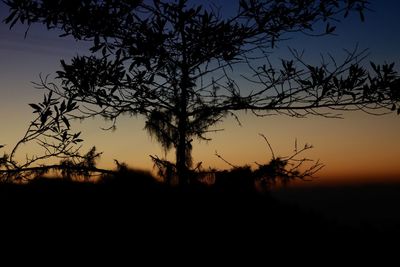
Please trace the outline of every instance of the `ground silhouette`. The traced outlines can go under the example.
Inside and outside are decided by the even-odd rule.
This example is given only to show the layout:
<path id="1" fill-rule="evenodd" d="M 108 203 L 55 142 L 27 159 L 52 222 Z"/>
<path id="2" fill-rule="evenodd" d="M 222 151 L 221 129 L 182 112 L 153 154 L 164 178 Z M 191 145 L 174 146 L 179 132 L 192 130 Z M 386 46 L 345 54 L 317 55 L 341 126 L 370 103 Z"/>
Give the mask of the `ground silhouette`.
<path id="1" fill-rule="evenodd" d="M 15 223 L 34 224 L 38 222 L 79 224 L 89 222 L 99 224 L 110 222 L 115 226 L 134 228 L 139 231 L 150 231 L 149 235 L 175 235 L 172 233 L 185 233 L 193 238 L 218 237 L 221 242 L 238 238 L 248 239 L 255 238 L 279 239 L 283 237 L 298 239 L 313 239 L 323 242 L 330 240 L 338 241 L 342 238 L 356 242 L 373 238 L 386 238 L 393 234 L 393 237 L 399 235 L 392 229 L 376 229 L 372 227 L 357 227 L 340 224 L 314 211 L 303 209 L 293 203 L 289 204 L 274 197 L 268 192 L 259 192 L 250 186 L 246 175 L 250 174 L 245 169 L 221 172 L 214 185 L 197 184 L 185 186 L 173 186 L 157 181 L 149 172 L 125 170 L 113 177 L 107 176 L 96 183 L 88 182 L 77 182 L 65 179 L 49 178 L 38 178 L 27 184 L 0 184 L 0 201 L 2 205 L 2 214 Z M 242 187 L 244 180 L 247 185 Z"/>
<path id="2" fill-rule="evenodd" d="M 260 193 L 254 190 L 237 190 L 237 180 L 230 186 L 220 186 L 229 180 L 229 172 L 224 172 L 222 184 L 215 187 L 203 185 L 172 186 L 158 182 L 145 172 L 127 171 L 118 177 L 108 177 L 99 183 L 77 182 L 59 179 L 40 178 L 26 185 L 8 184 L 0 184 L 0 191 L 2 240 L 14 248 L 22 245 L 37 248 L 39 241 L 58 253 L 64 247 L 64 252 L 60 256 L 70 258 L 80 252 L 83 258 L 96 257 L 90 260 L 99 260 L 108 255 L 119 255 L 115 260 L 123 259 L 135 262 L 144 257 L 147 262 L 152 262 L 156 259 L 164 261 L 203 262 L 225 263 L 241 259 L 249 262 L 313 262 L 317 263 L 326 262 L 334 263 L 351 262 L 360 263 L 373 257 L 381 262 L 393 253 L 395 243 L 400 235 L 396 228 L 381 229 L 343 225 L 326 217 L 321 213 L 284 201 L 267 193 Z M 238 171 L 233 177 L 238 177 Z M 381 258 L 382 253 L 386 256 Z"/>

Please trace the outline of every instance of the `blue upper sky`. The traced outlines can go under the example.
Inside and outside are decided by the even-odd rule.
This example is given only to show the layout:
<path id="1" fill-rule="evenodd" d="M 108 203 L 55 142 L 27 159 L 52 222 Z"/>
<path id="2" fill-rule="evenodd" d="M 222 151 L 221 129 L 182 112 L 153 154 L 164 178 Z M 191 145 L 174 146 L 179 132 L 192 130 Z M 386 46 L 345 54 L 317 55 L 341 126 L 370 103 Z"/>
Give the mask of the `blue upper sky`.
<path id="1" fill-rule="evenodd" d="M 398 10 L 400 10 L 400 1 L 396 0 L 375 0 L 370 3 L 371 11 L 366 11 L 366 22 L 361 22 L 358 15 L 354 14 L 341 22 L 337 24 L 337 36 L 329 36 L 321 38 L 313 38 L 297 35 L 294 40 L 281 43 L 279 47 L 284 47 L 289 46 L 300 49 L 304 49 L 307 53 L 315 51 L 319 52 L 334 52 L 339 51 L 343 48 L 349 49 L 354 47 L 358 42 L 361 48 L 370 48 L 372 59 L 377 60 L 398 61 L 398 45 L 400 42 L 400 19 L 398 16 Z M 5 24 L 0 24 L 0 56 L 10 50 L 19 51 L 27 50 L 29 53 L 54 54 L 58 55 L 70 50 L 77 51 L 75 45 L 71 47 L 71 43 L 59 38 L 54 32 L 49 32 L 41 25 L 37 25 L 33 26 L 28 35 L 27 39 L 22 42 L 25 26 L 21 26 L 17 24 L 16 28 L 10 32 Z M 210 5 L 221 6 L 221 12 L 230 13 L 237 9 L 237 1 L 229 0 L 192 0 L 193 3 L 197 3 L 204 4 L 206 7 Z M 0 18 L 4 18 L 7 14 L 7 7 L 0 1 Z"/>

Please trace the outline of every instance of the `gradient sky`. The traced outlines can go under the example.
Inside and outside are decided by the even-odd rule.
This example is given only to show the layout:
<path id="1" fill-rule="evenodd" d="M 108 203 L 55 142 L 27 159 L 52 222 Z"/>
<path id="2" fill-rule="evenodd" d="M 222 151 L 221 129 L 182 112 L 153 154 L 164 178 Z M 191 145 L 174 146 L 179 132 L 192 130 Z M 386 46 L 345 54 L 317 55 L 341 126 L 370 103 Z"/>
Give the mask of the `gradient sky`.
<path id="1" fill-rule="evenodd" d="M 400 140 L 398 139 L 400 131 L 400 117 L 394 114 L 376 117 L 357 112 L 345 113 L 343 119 L 329 119 L 314 117 L 299 119 L 278 116 L 263 118 L 256 118 L 250 115 L 240 114 L 242 127 L 229 117 L 221 126 L 225 131 L 210 135 L 213 140 L 209 142 L 194 142 L 194 162 L 202 161 L 204 167 L 230 168 L 214 155 L 216 151 L 233 164 L 267 163 L 271 156 L 265 141 L 257 134 L 262 133 L 267 136 L 277 155 L 287 156 L 293 151 L 295 138 L 299 145 L 306 143 L 312 144 L 314 148 L 304 155 L 310 158 L 319 159 L 327 166 L 318 174 L 317 182 L 325 182 L 364 181 L 372 179 L 400 179 Z M 68 59 L 77 54 L 85 52 L 85 45 L 71 40 L 59 38 L 55 32 L 48 32 L 40 25 L 34 25 L 25 40 L 24 35 L 25 27 L 19 25 L 10 32 L 5 24 L 0 24 L 0 119 L 1 127 L 0 144 L 6 144 L 6 152 L 22 135 L 33 115 L 28 103 L 35 103 L 41 99 L 43 92 L 34 89 L 30 81 L 38 81 L 39 73 L 53 75 L 60 66 L 59 59 Z M 287 46 L 305 51 L 306 58 L 311 62 L 316 60 L 322 52 L 339 56 L 343 55 L 343 48 L 352 49 L 358 43 L 361 48 L 369 48 L 371 54 L 368 59 L 378 63 L 395 62 L 398 70 L 400 65 L 400 36 L 398 10 L 400 10 L 400 0 L 372 0 L 371 7 L 374 11 L 366 13 L 366 20 L 363 24 L 357 16 L 353 16 L 338 25 L 337 35 L 320 38 L 311 38 L 302 36 L 280 44 L 276 52 L 276 58 L 287 56 Z M 75 128 L 83 131 L 82 136 L 85 141 L 85 149 L 94 145 L 104 153 L 99 166 L 112 168 L 113 158 L 125 162 L 132 167 L 138 168 L 151 169 L 152 165 L 149 155 L 163 156 L 164 152 L 156 142 L 150 138 L 143 129 L 144 125 L 143 118 L 121 118 L 115 132 L 106 132 L 99 129 L 106 124 L 101 120 L 92 120 L 74 124 Z M 225 10 L 233 7 L 231 0 L 220 0 L 213 2 L 221 3 Z M 0 2 L 0 19 L 5 18 L 7 11 L 5 5 Z M 36 153 L 27 147 L 20 151 L 20 157 L 24 157 L 25 153 Z M 173 159 L 173 153 L 168 158 Z"/>

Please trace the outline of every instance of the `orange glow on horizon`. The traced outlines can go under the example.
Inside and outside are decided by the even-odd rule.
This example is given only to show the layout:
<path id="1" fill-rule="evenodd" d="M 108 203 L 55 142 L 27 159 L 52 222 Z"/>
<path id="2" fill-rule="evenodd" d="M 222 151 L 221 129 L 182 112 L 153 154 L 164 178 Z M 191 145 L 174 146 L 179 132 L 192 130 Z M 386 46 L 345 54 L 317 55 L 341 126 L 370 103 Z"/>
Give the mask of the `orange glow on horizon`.
<path id="1" fill-rule="evenodd" d="M 231 167 L 216 156 L 215 152 L 234 165 L 239 166 L 247 164 L 255 166 L 255 162 L 262 164 L 268 163 L 271 158 L 271 153 L 266 143 L 258 134 L 262 133 L 267 136 L 276 156 L 290 156 L 293 152 L 295 139 L 300 147 L 306 143 L 311 144 L 315 147 L 305 152 L 302 156 L 312 159 L 321 161 L 325 166 L 310 184 L 326 184 L 374 181 L 400 181 L 400 168 L 398 161 L 397 153 L 400 149 L 400 142 L 396 142 L 400 126 L 397 122 L 399 118 L 393 114 L 387 116 L 377 117 L 370 116 L 355 112 L 347 114 L 345 119 L 329 119 L 313 117 L 306 119 L 298 119 L 279 116 L 263 118 L 257 118 L 244 114 L 240 115 L 243 126 L 239 126 L 233 119 L 228 119 L 220 125 L 225 131 L 210 135 L 213 141 L 207 142 L 193 141 L 193 153 L 194 165 L 201 161 L 203 168 L 229 169 Z M 164 156 L 164 150 L 143 129 L 143 119 L 126 117 L 121 119 L 115 132 L 101 130 L 105 122 L 101 120 L 89 120 L 82 123 L 75 122 L 72 127 L 82 132 L 83 144 L 82 153 L 86 152 L 91 146 L 95 145 L 99 151 L 104 151 L 98 167 L 111 169 L 115 168 L 114 159 L 127 164 L 130 168 L 154 171 L 149 155 Z M 1 119 L 10 121 L 8 127 L 14 131 L 3 131 L 1 143 L 7 143 L 5 149 L 0 152 L 7 152 L 23 133 L 29 121 L 25 113 L 15 113 L 13 121 L 3 114 Z M 18 159 L 25 159 L 25 153 L 32 154 L 36 153 L 27 146 L 21 148 Z M 172 150 L 166 155 L 168 160 L 174 161 L 174 154 Z"/>

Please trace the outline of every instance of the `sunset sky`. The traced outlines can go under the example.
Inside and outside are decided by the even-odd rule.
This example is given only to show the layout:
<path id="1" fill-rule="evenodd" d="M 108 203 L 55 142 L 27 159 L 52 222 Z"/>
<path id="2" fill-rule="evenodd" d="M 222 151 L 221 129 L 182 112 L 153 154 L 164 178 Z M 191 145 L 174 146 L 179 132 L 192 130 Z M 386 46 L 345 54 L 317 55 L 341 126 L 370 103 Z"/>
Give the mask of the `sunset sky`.
<path id="1" fill-rule="evenodd" d="M 230 168 L 215 155 L 216 151 L 227 160 L 236 165 L 257 163 L 265 163 L 272 157 L 265 141 L 258 135 L 261 133 L 267 136 L 277 155 L 290 155 L 293 151 L 295 139 L 299 145 L 311 144 L 315 147 L 303 155 L 313 159 L 319 159 L 327 166 L 318 173 L 317 182 L 367 181 L 373 179 L 400 179 L 400 116 L 393 114 L 377 117 L 358 112 L 344 113 L 344 119 L 330 119 L 315 117 L 300 119 L 278 116 L 259 118 L 243 113 L 238 114 L 243 126 L 238 125 L 231 117 L 219 126 L 226 131 L 208 135 L 213 139 L 209 142 L 193 142 L 194 162 L 202 161 L 204 167 Z M 33 116 L 29 103 L 35 103 L 42 99 L 43 91 L 33 89 L 32 81 L 38 81 L 40 73 L 54 77 L 54 73 L 60 68 L 60 59 L 68 60 L 75 55 L 86 51 L 85 45 L 58 37 L 57 33 L 48 31 L 41 25 L 34 25 L 24 40 L 25 27 L 20 25 L 10 31 L 7 25 L 0 23 L 0 122 L 1 127 L 0 144 L 6 144 L 5 150 L 0 150 L 0 154 L 5 151 L 9 152 L 13 145 L 23 134 Z M 339 57 L 343 55 L 343 48 L 352 50 L 358 42 L 360 48 L 369 48 L 370 55 L 366 63 L 370 60 L 379 63 L 394 62 L 400 71 L 400 19 L 398 13 L 400 9 L 400 0 L 370 0 L 373 11 L 366 13 L 366 20 L 363 24 L 355 14 L 338 25 L 337 35 L 318 38 L 312 38 L 299 35 L 294 39 L 281 43 L 276 50 L 276 58 L 288 56 L 288 47 L 304 50 L 306 57 L 313 63 L 321 53 L 330 53 Z M 126 117 L 120 120 L 115 132 L 100 130 L 107 124 L 100 119 L 74 123 L 74 127 L 82 131 L 82 135 L 86 149 L 94 145 L 104 153 L 99 165 L 103 167 L 112 168 L 114 158 L 135 168 L 152 169 L 152 164 L 149 155 L 164 155 L 163 149 L 144 132 L 144 118 Z M 220 3 L 228 10 L 235 1 L 222 0 L 214 2 Z M 3 19 L 7 13 L 6 7 L 0 2 L 0 18 Z M 26 153 L 32 154 L 36 152 L 26 148 L 21 150 L 19 155 L 23 159 Z M 173 152 L 168 157 L 173 160 Z"/>

